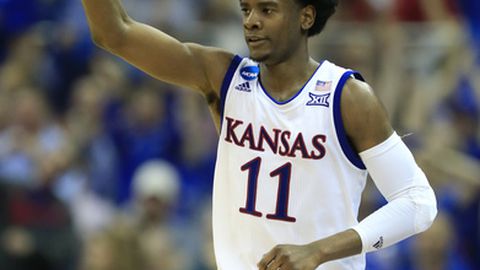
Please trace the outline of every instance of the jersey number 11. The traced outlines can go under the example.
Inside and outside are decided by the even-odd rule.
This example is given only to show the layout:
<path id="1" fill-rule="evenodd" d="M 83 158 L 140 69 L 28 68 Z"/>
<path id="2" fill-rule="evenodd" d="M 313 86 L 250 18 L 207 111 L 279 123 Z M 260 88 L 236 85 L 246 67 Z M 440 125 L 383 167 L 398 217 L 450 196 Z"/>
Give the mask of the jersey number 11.
<path id="1" fill-rule="evenodd" d="M 279 181 L 277 193 L 276 209 L 275 213 L 265 215 L 267 219 L 271 219 L 290 222 L 295 222 L 296 218 L 288 216 L 288 207 L 291 172 L 292 163 L 288 162 L 270 172 L 269 176 L 274 177 L 278 176 Z M 241 213 L 253 215 L 254 216 L 261 217 L 263 213 L 256 211 L 256 201 L 258 178 L 262 159 L 258 157 L 241 166 L 241 171 L 248 171 L 247 195 L 245 207 L 241 207 L 239 210 Z"/>

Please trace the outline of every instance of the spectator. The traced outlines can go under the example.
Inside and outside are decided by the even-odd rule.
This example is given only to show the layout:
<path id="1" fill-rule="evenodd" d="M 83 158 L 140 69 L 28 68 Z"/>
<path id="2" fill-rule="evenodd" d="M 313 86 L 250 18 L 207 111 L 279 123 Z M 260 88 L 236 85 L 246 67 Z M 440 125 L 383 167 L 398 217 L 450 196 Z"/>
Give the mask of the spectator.
<path id="1" fill-rule="evenodd" d="M 157 270 L 164 269 L 188 269 L 190 258 L 185 256 L 187 252 L 181 249 L 181 234 L 183 232 L 178 231 L 180 224 L 172 224 L 172 215 L 178 200 L 180 180 L 178 173 L 174 167 L 165 162 L 157 160 L 152 160 L 141 165 L 136 171 L 134 175 L 134 198 L 136 206 L 136 218 L 133 223 L 134 229 L 138 234 L 141 249 L 145 257 L 147 269 Z"/>

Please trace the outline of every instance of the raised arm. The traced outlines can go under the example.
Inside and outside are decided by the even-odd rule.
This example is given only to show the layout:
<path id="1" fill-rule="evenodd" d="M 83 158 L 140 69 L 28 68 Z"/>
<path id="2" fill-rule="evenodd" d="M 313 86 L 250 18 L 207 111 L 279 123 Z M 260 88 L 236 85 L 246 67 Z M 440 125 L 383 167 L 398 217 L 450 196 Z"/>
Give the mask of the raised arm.
<path id="1" fill-rule="evenodd" d="M 99 46 L 116 55 L 154 77 L 160 80 L 180 86 L 198 90 L 206 94 L 214 91 L 218 94 L 224 75 L 233 56 L 232 54 L 222 50 L 190 43 L 183 43 L 157 29 L 138 22 L 129 17 L 123 7 L 120 0 L 82 0 L 94 42 Z"/>

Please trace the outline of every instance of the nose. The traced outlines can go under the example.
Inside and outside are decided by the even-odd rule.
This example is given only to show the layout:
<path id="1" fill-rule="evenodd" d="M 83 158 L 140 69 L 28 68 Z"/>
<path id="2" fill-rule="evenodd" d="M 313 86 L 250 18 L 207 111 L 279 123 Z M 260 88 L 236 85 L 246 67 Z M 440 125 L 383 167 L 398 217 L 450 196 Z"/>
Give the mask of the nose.
<path id="1" fill-rule="evenodd" d="M 255 11 L 253 10 L 246 16 L 244 16 L 243 25 L 244 23 L 244 28 L 248 30 L 256 29 L 260 29 L 262 25 L 260 18 L 257 16 Z"/>

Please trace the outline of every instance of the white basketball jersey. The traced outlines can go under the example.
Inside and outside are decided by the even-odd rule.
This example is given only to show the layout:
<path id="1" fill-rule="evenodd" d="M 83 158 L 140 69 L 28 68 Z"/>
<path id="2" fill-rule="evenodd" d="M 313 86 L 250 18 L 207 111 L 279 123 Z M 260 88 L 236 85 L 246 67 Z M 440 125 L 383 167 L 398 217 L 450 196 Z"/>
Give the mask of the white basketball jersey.
<path id="1" fill-rule="evenodd" d="M 258 269 L 256 265 L 266 253 L 279 244 L 306 244 L 350 228 L 357 223 L 358 210 L 367 174 L 364 165 L 349 143 L 344 130 L 340 110 L 340 94 L 347 79 L 358 74 L 324 61 L 297 94 L 285 102 L 275 101 L 264 89 L 259 78 L 259 68 L 257 63 L 249 59 L 236 56 L 228 70 L 221 89 L 222 120 L 214 182 L 213 207 L 213 227 L 215 252 L 218 268 L 222 270 L 243 270 Z M 341 270 L 366 268 L 363 254 L 323 264 L 318 269 Z"/>

